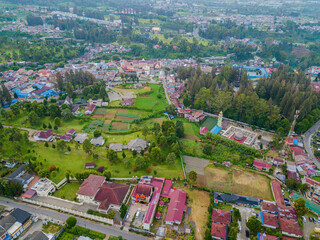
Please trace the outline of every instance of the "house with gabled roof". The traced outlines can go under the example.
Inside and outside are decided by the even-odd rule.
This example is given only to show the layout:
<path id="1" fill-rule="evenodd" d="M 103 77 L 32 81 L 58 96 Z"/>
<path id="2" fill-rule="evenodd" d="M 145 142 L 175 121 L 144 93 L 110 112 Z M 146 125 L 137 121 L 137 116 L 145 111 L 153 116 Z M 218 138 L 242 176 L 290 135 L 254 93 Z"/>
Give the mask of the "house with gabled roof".
<path id="1" fill-rule="evenodd" d="M 226 240 L 227 238 L 227 232 L 228 226 L 226 225 L 213 222 L 212 221 L 211 228 L 211 237 L 214 239 L 222 240 Z"/>
<path id="2" fill-rule="evenodd" d="M 106 177 L 91 174 L 88 178 L 84 180 L 84 181 L 81 185 L 77 193 L 77 198 L 81 201 L 91 203 L 93 203 L 93 201 L 98 191 L 102 185 L 105 181 Z"/>
<path id="3" fill-rule="evenodd" d="M 186 192 L 182 190 L 174 190 L 174 191 L 170 193 L 170 200 L 165 220 L 166 224 L 172 225 L 175 224 L 181 224 L 184 212 L 186 212 L 187 208 L 187 205 L 185 205 L 186 199 Z"/>
<path id="4" fill-rule="evenodd" d="M 104 182 L 98 191 L 94 198 L 94 201 L 99 205 L 98 210 L 102 212 L 108 212 L 108 209 L 112 208 L 115 209 L 120 210 L 121 205 L 126 198 L 127 195 L 129 194 L 128 191 L 130 187 L 129 185 L 117 183 L 109 182 Z"/>
<path id="5" fill-rule="evenodd" d="M 50 129 L 46 131 L 38 131 L 33 135 L 35 136 L 33 136 L 36 141 L 47 141 L 47 142 L 52 140 L 54 138 L 54 134 L 52 130 Z"/>

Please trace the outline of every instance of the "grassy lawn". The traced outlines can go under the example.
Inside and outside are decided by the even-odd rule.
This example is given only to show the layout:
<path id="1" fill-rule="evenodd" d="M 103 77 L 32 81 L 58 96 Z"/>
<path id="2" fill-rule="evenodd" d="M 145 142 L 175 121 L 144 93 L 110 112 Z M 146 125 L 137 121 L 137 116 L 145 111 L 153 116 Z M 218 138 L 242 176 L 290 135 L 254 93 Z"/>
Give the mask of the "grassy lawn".
<path id="1" fill-rule="evenodd" d="M 71 182 L 67 184 L 60 189 L 55 192 L 54 191 L 54 196 L 59 198 L 66 199 L 71 201 L 75 201 L 76 197 L 76 194 L 80 187 L 81 183 L 77 182 Z"/>
<path id="2" fill-rule="evenodd" d="M 20 127 L 32 128 L 33 129 L 42 130 L 43 128 L 43 123 L 47 125 L 48 126 L 49 122 L 52 126 L 53 129 L 54 125 L 54 121 L 49 116 L 41 118 L 40 123 L 38 126 L 31 126 L 27 120 L 28 116 L 27 117 L 27 113 L 25 113 L 16 118 L 12 121 L 7 120 L 3 119 L 3 123 L 9 125 Z M 75 129 L 77 131 L 75 132 L 80 132 L 83 128 L 87 122 L 83 119 L 75 118 L 73 120 L 69 121 L 65 121 L 61 119 L 61 124 L 58 128 L 58 130 L 53 130 L 55 133 L 60 134 L 64 134 L 71 128 Z"/>
<path id="3" fill-rule="evenodd" d="M 138 109 L 147 110 L 160 111 L 164 111 L 164 110 L 168 104 L 165 96 L 164 91 L 162 88 L 162 85 L 152 84 L 150 84 L 150 86 L 153 90 L 153 92 L 147 97 L 139 97 L 136 99 L 135 100 L 135 105 Z M 161 98 L 158 98 L 158 94 L 160 93 Z"/>
<path id="4" fill-rule="evenodd" d="M 192 154 L 196 156 L 203 157 L 204 153 L 203 155 L 201 148 L 201 144 L 198 140 L 194 139 L 181 139 L 179 140 L 181 148 L 185 153 Z"/>
<path id="5" fill-rule="evenodd" d="M 109 171 L 112 173 L 112 177 L 124 177 L 141 176 L 146 175 L 145 169 L 134 172 L 132 169 L 135 164 L 135 160 L 131 158 L 131 164 L 129 168 L 126 168 L 123 162 L 122 152 L 118 153 L 120 161 L 116 164 L 110 163 L 106 156 L 106 149 L 102 147 L 97 147 L 92 151 L 99 156 L 96 160 L 91 156 L 89 156 L 83 151 L 81 146 L 77 151 L 74 144 L 70 143 L 71 150 L 70 154 L 65 154 L 53 148 L 51 143 L 48 148 L 44 147 L 43 144 L 38 144 L 35 148 L 35 153 L 38 162 L 42 162 L 43 169 L 47 169 L 54 164 L 60 170 L 51 173 L 49 178 L 56 183 L 60 182 L 66 176 L 66 171 L 70 171 L 72 175 L 76 173 L 85 171 L 85 163 L 90 162 L 96 162 L 96 170 L 101 166 L 105 166 L 105 171 Z M 182 176 L 182 171 L 180 162 L 177 158 L 175 165 L 172 167 L 166 164 L 160 165 L 149 163 L 153 176 L 156 170 L 156 175 L 168 178 Z M 127 135 L 116 135 L 113 137 L 122 137 L 124 143 L 126 140 L 128 143 Z M 132 155 L 130 151 L 126 151 L 127 159 Z M 119 138 L 115 142 L 122 142 Z"/>

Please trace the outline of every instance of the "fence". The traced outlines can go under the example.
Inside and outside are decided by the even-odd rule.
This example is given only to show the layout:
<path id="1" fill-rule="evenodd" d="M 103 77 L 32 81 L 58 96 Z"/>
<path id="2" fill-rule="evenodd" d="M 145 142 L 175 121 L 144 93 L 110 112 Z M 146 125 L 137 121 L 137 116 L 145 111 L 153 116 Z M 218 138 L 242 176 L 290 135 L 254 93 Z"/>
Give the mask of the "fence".
<path id="1" fill-rule="evenodd" d="M 113 225 L 114 224 L 113 219 L 110 219 L 93 215 L 82 212 L 75 210 L 67 208 L 61 207 L 56 206 L 51 204 L 41 202 L 29 199 L 25 199 L 24 197 L 23 201 L 26 202 L 36 205 L 46 207 L 51 209 L 58 210 L 72 214 L 78 216 L 90 219 L 101 222 Z"/>

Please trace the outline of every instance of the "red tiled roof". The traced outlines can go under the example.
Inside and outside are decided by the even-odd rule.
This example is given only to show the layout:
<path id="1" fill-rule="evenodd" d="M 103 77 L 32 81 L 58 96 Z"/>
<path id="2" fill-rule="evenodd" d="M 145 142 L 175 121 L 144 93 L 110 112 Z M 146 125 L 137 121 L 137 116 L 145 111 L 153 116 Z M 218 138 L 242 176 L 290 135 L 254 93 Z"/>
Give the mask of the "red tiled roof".
<path id="1" fill-rule="evenodd" d="M 289 171 L 287 171 L 287 178 L 291 179 L 290 178 L 297 180 L 295 181 L 298 181 L 300 180 L 299 176 L 297 172 Z"/>
<path id="2" fill-rule="evenodd" d="M 225 225 L 212 222 L 211 229 L 211 236 L 213 237 L 217 237 L 223 239 L 227 239 L 227 226 Z"/>
<path id="3" fill-rule="evenodd" d="M 46 131 L 37 131 L 35 134 L 35 136 L 39 138 L 46 139 L 50 137 L 51 136 L 53 136 L 53 133 L 51 129 L 50 129 Z"/>
<path id="4" fill-rule="evenodd" d="M 293 234 L 297 236 L 303 236 L 303 233 L 300 227 L 298 222 L 295 220 L 288 219 L 286 218 L 281 218 L 281 217 L 279 218 L 280 228 L 283 233 Z"/>
<path id="5" fill-rule="evenodd" d="M 261 160 L 256 159 L 253 161 L 253 165 L 257 168 L 259 169 L 264 168 L 268 169 L 272 168 L 272 165 Z"/>
<path id="6" fill-rule="evenodd" d="M 298 240 L 295 238 L 288 237 L 286 236 L 282 236 L 282 240 Z"/>
<path id="7" fill-rule="evenodd" d="M 212 212 L 212 221 L 218 223 L 229 225 L 231 222 L 231 213 L 229 211 L 225 211 L 220 209 L 216 209 L 214 208 Z"/>
<path id="8" fill-rule="evenodd" d="M 67 132 L 67 134 L 74 134 L 75 132 L 75 130 L 73 129 L 69 129 Z"/>
<path id="9" fill-rule="evenodd" d="M 162 190 L 161 197 L 166 197 L 168 198 L 169 196 L 172 184 L 172 180 L 165 180 L 165 182 Z"/>
<path id="10" fill-rule="evenodd" d="M 95 163 L 93 162 L 89 163 L 87 163 L 86 162 L 85 167 L 93 167 L 91 166 L 95 167 Z"/>
<path id="11" fill-rule="evenodd" d="M 182 190 L 174 190 L 170 195 L 170 201 L 168 207 L 168 209 L 165 220 L 167 222 L 182 222 L 183 212 L 187 210 L 187 206 L 185 205 L 186 197 L 186 192 Z"/>
<path id="12" fill-rule="evenodd" d="M 281 187 L 280 183 L 274 180 L 272 182 L 272 187 L 274 196 L 277 204 L 281 206 L 284 206 L 285 205 Z"/>
<path id="13" fill-rule="evenodd" d="M 91 174 L 88 178 L 84 180 L 84 181 L 81 185 L 77 193 L 78 194 L 84 195 L 92 197 L 95 196 L 95 195 L 105 180 L 105 177 Z"/>
<path id="14" fill-rule="evenodd" d="M 100 206 L 98 208 L 103 210 L 107 210 L 108 209 L 110 204 L 116 205 L 120 206 L 127 193 L 129 189 L 129 186 L 124 184 L 114 183 L 108 182 L 104 182 L 102 186 L 100 188 L 94 199 L 95 201 L 100 202 L 101 202 Z"/>
<path id="15" fill-rule="evenodd" d="M 132 104 L 133 102 L 134 101 L 130 98 L 124 98 L 121 103 L 122 104 L 127 104 L 125 103 Z"/>
<path id="16" fill-rule="evenodd" d="M 317 181 L 313 179 L 307 177 L 303 178 L 305 179 L 307 185 L 308 184 L 314 186 L 319 186 L 320 183 Z"/>
<path id="17" fill-rule="evenodd" d="M 277 207 L 276 204 L 268 202 L 263 201 L 262 204 L 262 211 L 276 212 L 277 211 Z"/>
<path id="18" fill-rule="evenodd" d="M 261 235 L 259 239 L 260 240 L 280 240 L 280 238 L 276 236 L 269 235 L 265 234 L 267 235 Z"/>
<path id="19" fill-rule="evenodd" d="M 91 104 L 90 104 L 87 110 L 88 111 L 92 111 L 90 112 L 94 111 L 94 110 L 96 106 L 97 105 Z"/>
<path id="20" fill-rule="evenodd" d="M 132 196 L 136 196 L 136 194 L 142 195 L 140 194 L 142 194 L 147 197 L 149 197 L 151 194 L 152 190 L 152 186 L 143 184 L 137 184 L 134 189 L 132 193 Z"/>
<path id="21" fill-rule="evenodd" d="M 282 206 L 278 206 L 278 216 L 284 218 L 293 219 L 297 219 L 297 217 L 295 211 L 292 207 Z"/>
<path id="22" fill-rule="evenodd" d="M 277 215 L 265 212 L 262 212 L 263 220 L 263 224 L 265 225 L 272 226 L 277 228 L 279 226 L 277 218 Z"/>

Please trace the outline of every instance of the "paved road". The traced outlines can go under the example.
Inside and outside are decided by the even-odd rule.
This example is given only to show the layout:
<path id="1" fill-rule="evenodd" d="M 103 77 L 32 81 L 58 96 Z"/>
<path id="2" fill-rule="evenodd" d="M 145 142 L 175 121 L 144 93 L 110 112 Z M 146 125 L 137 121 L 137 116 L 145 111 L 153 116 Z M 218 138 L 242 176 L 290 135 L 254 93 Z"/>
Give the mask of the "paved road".
<path id="1" fill-rule="evenodd" d="M 9 208 L 19 208 L 37 216 L 44 216 L 48 220 L 54 219 L 56 221 L 65 222 L 70 215 L 58 212 L 44 208 L 40 208 L 37 206 L 32 205 L 20 202 L 16 202 L 5 198 L 0 197 L 0 204 Z M 120 229 L 95 222 L 76 217 L 77 219 L 77 225 L 99 232 L 104 233 L 108 235 L 115 236 L 121 236 L 126 239 L 135 240 L 140 240 L 149 239 L 149 238 L 129 232 L 121 231 Z"/>
<path id="2" fill-rule="evenodd" d="M 28 131 L 29 135 L 29 140 L 34 142 L 36 141 L 33 137 L 33 136 L 37 131 L 38 130 L 27 128 L 13 126 L 3 125 L 4 128 L 13 128 L 13 127 L 23 130 Z"/>
<path id="3" fill-rule="evenodd" d="M 312 137 L 317 131 L 320 127 L 320 121 L 319 121 L 314 125 L 303 135 L 303 139 L 304 145 L 309 157 L 320 170 L 320 164 L 319 160 L 315 157 L 313 151 L 311 147 L 311 143 Z"/>

